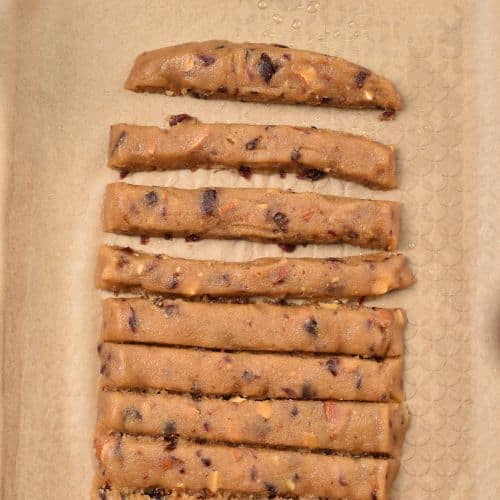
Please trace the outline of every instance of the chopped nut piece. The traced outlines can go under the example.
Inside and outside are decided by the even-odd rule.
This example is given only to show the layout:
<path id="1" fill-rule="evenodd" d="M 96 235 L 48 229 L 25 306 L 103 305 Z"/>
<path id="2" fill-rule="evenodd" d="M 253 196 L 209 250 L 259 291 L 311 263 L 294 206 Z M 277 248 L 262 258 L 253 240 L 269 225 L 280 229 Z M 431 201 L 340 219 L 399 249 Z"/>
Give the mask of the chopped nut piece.
<path id="1" fill-rule="evenodd" d="M 208 487 L 211 492 L 214 493 L 218 490 L 219 478 L 219 471 L 215 470 L 211 470 L 209 473 L 208 478 Z"/>
<path id="2" fill-rule="evenodd" d="M 271 418 L 272 414 L 272 406 L 270 401 L 262 401 L 264 402 L 259 402 L 256 409 L 257 413 L 264 418 L 267 419 Z"/>
<path id="3" fill-rule="evenodd" d="M 240 403 L 246 401 L 246 399 L 239 396 L 236 396 L 229 399 L 229 401 L 233 403 Z"/>

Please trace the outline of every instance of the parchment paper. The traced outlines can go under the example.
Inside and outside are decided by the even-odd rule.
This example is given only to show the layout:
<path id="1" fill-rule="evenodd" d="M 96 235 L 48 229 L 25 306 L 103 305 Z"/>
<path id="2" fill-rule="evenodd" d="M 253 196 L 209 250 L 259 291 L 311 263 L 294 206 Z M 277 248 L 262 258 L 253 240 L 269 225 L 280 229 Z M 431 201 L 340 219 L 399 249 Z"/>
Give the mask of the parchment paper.
<path id="1" fill-rule="evenodd" d="M 0 303 L 3 309 L 2 354 L 2 499 L 87 499 L 93 472 L 92 438 L 98 365 L 95 349 L 99 332 L 100 294 L 94 290 L 92 278 L 97 247 L 104 239 L 141 245 L 134 239 L 104 237 L 100 230 L 100 207 L 105 184 L 119 176 L 105 167 L 108 126 L 115 121 L 162 125 L 165 115 L 183 112 L 211 121 L 313 125 L 364 134 L 398 146 L 400 190 L 382 193 L 332 179 L 315 183 L 255 175 L 250 182 L 228 171 L 133 175 L 128 181 L 181 186 L 270 186 L 327 193 L 401 200 L 404 204 L 401 249 L 409 255 L 419 280 L 416 287 L 381 298 L 377 304 L 405 306 L 410 322 L 406 338 L 406 391 L 412 417 L 393 498 L 403 500 L 496 499 L 500 493 L 500 358 L 498 169 L 500 110 L 499 48 L 500 7 L 496 1 L 422 0 L 415 1 L 195 0 L 172 1 L 90 0 L 5 0 L 0 4 L 1 78 L 0 124 L 2 273 Z M 209 101 L 134 94 L 121 88 L 134 58 L 141 51 L 192 40 L 215 38 L 273 42 L 344 56 L 395 80 L 407 104 L 394 122 L 379 122 L 378 113 Z M 143 249 L 196 258 L 208 257 L 235 260 L 282 254 L 277 246 L 239 242 L 152 241 Z M 320 256 L 359 253 L 354 247 L 299 247 L 294 256 Z"/>

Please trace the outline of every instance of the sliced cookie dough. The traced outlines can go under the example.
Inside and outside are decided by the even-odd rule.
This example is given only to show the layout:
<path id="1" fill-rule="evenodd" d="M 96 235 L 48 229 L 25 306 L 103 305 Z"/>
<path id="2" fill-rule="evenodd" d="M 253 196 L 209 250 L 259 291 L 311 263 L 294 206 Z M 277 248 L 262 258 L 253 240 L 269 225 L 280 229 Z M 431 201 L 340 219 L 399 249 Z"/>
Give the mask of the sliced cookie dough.
<path id="1" fill-rule="evenodd" d="M 394 148 L 360 136 L 324 129 L 278 125 L 264 125 L 201 123 L 193 119 L 185 119 L 176 126 L 166 130 L 157 127 L 122 124 L 112 125 L 110 131 L 108 157 L 108 166 L 126 172 L 152 170 L 165 170 L 202 167 L 206 168 L 221 167 L 237 169 L 242 176 L 248 177 L 254 172 L 272 172 L 276 173 L 295 172 L 301 179 L 318 180 L 327 175 L 360 183 L 376 189 L 391 189 L 397 186 Z M 188 115 L 177 115 L 171 118 L 172 123 L 179 119 Z"/>
<path id="2" fill-rule="evenodd" d="M 367 248 L 393 250 L 397 248 L 400 229 L 400 206 L 398 202 L 361 199 L 321 195 L 314 193 L 299 193 L 274 189 L 222 188 L 184 189 L 133 185 L 120 182 L 107 185 L 103 213 L 103 229 L 108 232 L 133 235 L 161 236 L 165 235 L 190 238 L 241 239 L 288 244 L 325 243 L 346 243 Z"/>
<path id="3" fill-rule="evenodd" d="M 256 296 L 308 298 L 342 298 L 375 296 L 411 285 L 415 280 L 405 256 L 401 254 L 382 253 L 340 258 L 315 259 L 311 258 L 292 259 L 282 258 L 267 258 L 246 262 L 230 262 L 193 260 L 135 252 L 131 249 L 103 245 L 99 253 L 94 282 L 98 288 L 114 291 L 140 289 L 163 294 L 192 296 L 209 295 L 231 297 Z"/>
<path id="4" fill-rule="evenodd" d="M 209 498 L 220 500 L 265 500 L 269 498 L 267 494 L 262 495 L 234 493 L 229 491 L 220 491 L 213 493 L 206 489 L 198 492 L 189 492 L 184 490 L 180 490 L 165 488 L 154 486 L 146 488 L 116 488 L 106 483 L 101 466 L 94 476 L 90 497 L 91 500 L 197 500 Z M 103 442 L 104 437 L 100 437 L 100 442 Z M 279 499 L 285 497 L 276 496 L 275 498 Z"/>
<path id="5" fill-rule="evenodd" d="M 99 347 L 101 362 L 102 386 L 117 389 L 152 389 L 191 393 L 195 395 L 240 396 L 256 398 L 279 398 L 302 399 L 401 402 L 404 396 L 402 385 L 402 358 L 387 358 L 382 361 L 346 356 L 304 356 L 285 354 L 251 353 L 247 352 L 230 353 L 181 348 L 160 347 L 135 344 L 102 343 Z"/>
<path id="6" fill-rule="evenodd" d="M 206 491 L 191 494 L 183 491 L 173 491 L 165 488 L 153 487 L 134 491 L 129 488 L 115 489 L 106 485 L 101 476 L 99 476 L 95 487 L 91 493 L 91 500 L 167 500 L 200 500 L 204 498 L 210 498 L 216 500 L 265 500 L 269 498 L 268 494 L 262 495 L 235 494 L 230 492 L 221 492 L 213 494 Z M 280 499 L 285 497 L 276 496 L 275 498 Z"/>
<path id="7" fill-rule="evenodd" d="M 361 403 L 357 402 L 272 400 L 258 401 L 236 398 L 228 401 L 210 398 L 195 400 L 189 395 L 163 394 L 148 394 L 133 392 L 99 391 L 97 433 L 113 432 L 138 435 L 162 436 L 167 440 L 176 435 L 187 439 L 278 447 L 325 449 L 354 453 L 385 454 L 395 457 L 399 456 L 408 421 L 408 413 L 405 405 L 394 403 Z"/>
<path id="8" fill-rule="evenodd" d="M 140 92 L 164 92 L 168 95 L 188 94 L 198 98 L 216 98 L 258 102 L 292 103 L 350 108 L 379 108 L 392 111 L 401 109 L 402 101 L 395 87 L 389 80 L 374 73 L 368 69 L 338 57 L 278 45 L 251 43 L 236 43 L 218 40 L 192 42 L 142 53 L 136 59 L 125 85 L 127 89 Z"/>
<path id="9" fill-rule="evenodd" d="M 102 436 L 96 440 L 96 451 L 103 482 L 114 488 L 144 489 L 154 487 L 196 492 L 206 489 L 212 493 L 227 491 L 252 494 L 266 494 L 270 497 L 283 495 L 328 497 L 332 499 L 373 500 L 388 500 L 390 487 L 398 468 L 398 461 L 394 459 L 372 458 L 360 458 L 288 451 L 191 443 L 180 439 L 173 442 L 160 439 L 115 434 Z"/>
<path id="10" fill-rule="evenodd" d="M 196 302 L 158 298 L 154 301 L 143 298 L 106 298 L 103 303 L 102 340 L 109 342 L 128 342 L 170 345 L 195 346 L 212 349 L 267 351 L 294 351 L 358 355 L 368 357 L 400 356 L 403 352 L 403 333 L 406 323 L 406 315 L 402 309 L 386 309 L 328 303 L 316 305 L 284 306 L 264 303 L 232 304 Z"/>

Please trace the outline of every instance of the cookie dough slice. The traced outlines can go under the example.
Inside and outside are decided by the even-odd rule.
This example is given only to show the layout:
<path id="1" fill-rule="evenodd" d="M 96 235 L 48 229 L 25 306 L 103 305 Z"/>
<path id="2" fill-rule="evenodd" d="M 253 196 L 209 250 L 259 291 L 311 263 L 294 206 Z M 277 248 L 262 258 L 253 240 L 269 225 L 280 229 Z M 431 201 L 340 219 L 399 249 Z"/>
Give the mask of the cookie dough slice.
<path id="1" fill-rule="evenodd" d="M 166 234 L 179 237 L 197 238 L 242 239 L 289 244 L 314 243 L 347 243 L 361 247 L 388 250 L 397 249 L 400 226 L 400 208 L 398 202 L 360 199 L 321 195 L 314 193 L 299 193 L 274 189 L 213 188 L 193 189 L 183 189 L 133 185 L 119 182 L 107 185 L 103 213 L 103 229 L 108 232 L 135 235 L 162 236 Z"/>
<path id="2" fill-rule="evenodd" d="M 201 497 L 207 497 L 206 492 L 201 492 L 197 494 L 191 494 L 180 491 L 171 491 L 165 488 L 153 487 L 142 490 L 131 491 L 129 488 L 121 489 L 115 489 L 105 485 L 101 477 L 99 477 L 99 481 L 91 493 L 91 500 L 186 500 L 200 500 Z M 221 492 L 223 493 L 210 494 L 210 498 L 217 500 L 243 499 L 248 500 L 264 500 L 269 498 L 267 494 L 259 496 L 255 495 L 249 495 L 233 494 L 229 492 Z M 274 498 L 283 498 L 278 496 Z"/>
<path id="3" fill-rule="evenodd" d="M 102 340 L 106 342 L 127 342 L 195 346 L 212 349 L 267 351 L 294 351 L 348 354 L 372 357 L 400 356 L 403 352 L 403 333 L 406 323 L 405 312 L 400 309 L 386 309 L 334 304 L 283 306 L 264 303 L 234 304 L 211 303 L 161 299 L 153 301 L 143 298 L 107 298 L 103 302 Z"/>
<path id="4" fill-rule="evenodd" d="M 143 53 L 137 57 L 125 85 L 127 89 L 140 92 L 164 92 L 168 95 L 188 94 L 200 98 L 218 98 L 257 102 L 291 103 L 349 108 L 379 108 L 392 111 L 401 109 L 402 101 L 392 82 L 368 69 L 338 57 L 278 45 L 251 43 L 233 43 L 228 41 L 212 40 L 201 42 L 195 42 L 167 47 Z"/>
<path id="5" fill-rule="evenodd" d="M 415 281 L 406 258 L 401 254 L 382 253 L 340 258 L 315 259 L 311 258 L 292 259 L 282 258 L 267 258 L 246 262 L 229 262 L 193 260 L 135 252 L 131 249 L 104 245 L 100 248 L 94 281 L 98 288 L 114 291 L 141 289 L 156 293 L 189 296 L 209 295 L 230 297 L 241 296 L 267 296 L 277 298 L 293 297 L 298 298 L 342 298 L 376 296 L 395 289 L 405 288 Z"/>
<path id="6" fill-rule="evenodd" d="M 104 483 L 114 488 L 144 489 L 154 487 L 194 492 L 206 489 L 212 493 L 227 491 L 244 494 L 266 494 L 271 497 L 279 495 L 312 496 L 358 500 L 388 499 L 390 487 L 398 468 L 398 463 L 395 459 L 372 458 L 358 458 L 287 451 L 190 443 L 180 439 L 167 441 L 145 437 L 120 436 L 115 434 L 101 436 L 96 442 L 96 452 Z"/>
<path id="7" fill-rule="evenodd" d="M 408 422 L 408 413 L 404 405 L 395 403 L 363 403 L 355 402 L 274 400 L 258 401 L 236 398 L 228 401 L 210 398 L 195 400 L 189 395 L 165 394 L 148 394 L 133 392 L 99 391 L 97 433 L 113 432 L 137 435 L 163 436 L 168 440 L 174 433 L 183 438 L 228 443 L 313 449 L 327 449 L 353 453 L 386 454 L 398 458 Z"/>
<path id="8" fill-rule="evenodd" d="M 246 178 L 253 172 L 296 172 L 300 178 L 318 180 L 328 175 L 360 183 L 376 189 L 391 189 L 397 186 L 394 148 L 363 137 L 341 132 L 307 127 L 211 123 L 201 123 L 184 114 L 171 117 L 171 123 L 181 120 L 177 126 L 165 130 L 157 127 L 122 124 L 112 125 L 110 131 L 108 157 L 108 166 L 123 171 L 165 170 L 203 167 L 207 168 L 222 167 L 236 169 Z"/>
<path id="9" fill-rule="evenodd" d="M 144 345 L 104 343 L 99 346 L 103 387 L 118 389 L 139 389 L 146 388 L 179 392 L 188 392 L 196 395 L 239 396 L 255 398 L 279 398 L 302 399 L 401 402 L 404 396 L 402 386 L 402 358 L 389 358 L 379 361 L 346 356 L 302 356 L 286 354 L 251 353 L 247 352 L 229 353 L 192 349 L 148 346 Z"/>
<path id="10" fill-rule="evenodd" d="M 389 498 L 389 491 L 399 464 L 395 459 L 349 457 L 243 447 L 231 447 L 192 443 L 177 439 L 169 442 L 158 439 L 113 434 L 100 436 L 96 441 L 96 452 L 103 480 L 113 488 L 145 489 L 155 487 L 194 492 L 207 489 L 212 493 L 227 491 L 245 494 L 266 494 L 272 497 L 279 495 L 316 496 L 341 499 L 346 498 L 354 500 L 383 500 Z"/>
<path id="11" fill-rule="evenodd" d="M 208 497 L 218 500 L 234 500 L 238 499 L 253 500 L 264 500 L 268 499 L 268 495 L 259 495 L 237 494 L 226 491 L 220 491 L 213 493 L 204 490 L 193 494 L 183 490 L 173 490 L 156 486 L 146 488 L 134 489 L 128 487 L 124 488 L 116 488 L 106 483 L 102 469 L 101 470 L 97 470 L 94 478 L 90 496 L 90 500 L 190 500 L 197 500 Z M 275 498 L 283 498 L 278 496 Z"/>

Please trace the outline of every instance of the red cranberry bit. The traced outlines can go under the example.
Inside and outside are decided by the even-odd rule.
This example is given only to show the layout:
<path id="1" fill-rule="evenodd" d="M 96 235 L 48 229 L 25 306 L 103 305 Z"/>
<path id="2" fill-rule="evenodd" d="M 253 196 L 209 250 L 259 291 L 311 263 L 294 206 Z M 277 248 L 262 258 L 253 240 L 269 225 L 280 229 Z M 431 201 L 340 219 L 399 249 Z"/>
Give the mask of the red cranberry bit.
<path id="1" fill-rule="evenodd" d="M 391 109 L 388 109 L 383 111 L 379 118 L 382 121 L 389 121 L 394 119 L 395 117 L 395 110 Z"/>
<path id="2" fill-rule="evenodd" d="M 203 66 L 208 66 L 212 65 L 215 61 L 216 60 L 214 56 L 209 55 L 205 55 L 201 54 L 203 55 L 198 55 L 198 57 L 202 63 Z"/>
<path id="3" fill-rule="evenodd" d="M 337 376 L 339 373 L 339 366 L 340 362 L 339 358 L 335 357 L 328 360 L 326 363 L 327 368 L 333 376 Z"/>
<path id="4" fill-rule="evenodd" d="M 172 115 L 169 119 L 169 125 L 172 127 L 182 122 L 191 120 L 194 118 L 193 117 L 187 114 L 184 113 L 176 115 Z"/>
<path id="5" fill-rule="evenodd" d="M 248 141 L 245 145 L 246 150 L 255 150 L 258 144 L 259 140 L 259 138 L 258 137 Z"/>
<path id="6" fill-rule="evenodd" d="M 312 317 L 306 320 L 303 325 L 304 330 L 312 336 L 317 336 L 317 321 Z"/>
<path id="7" fill-rule="evenodd" d="M 128 324 L 131 330 L 135 333 L 137 330 L 138 324 L 135 311 L 133 307 L 130 307 L 129 317 L 128 320 Z"/>
<path id="8" fill-rule="evenodd" d="M 277 245 L 283 251 L 289 253 L 294 252 L 296 248 L 296 245 L 292 244 L 283 244 L 281 243 Z"/>
<path id="9" fill-rule="evenodd" d="M 215 210 L 217 202 L 217 191 L 214 189 L 208 189 L 203 191 L 202 198 L 200 203 L 200 207 L 203 214 L 208 216 L 212 216 Z"/>
<path id="10" fill-rule="evenodd" d="M 288 223 L 289 221 L 285 214 L 284 214 L 280 212 L 276 212 L 272 218 L 275 224 L 276 224 L 280 231 L 286 233 L 288 229 Z"/>
<path id="11" fill-rule="evenodd" d="M 267 482 L 264 482 L 264 485 L 268 494 L 268 498 L 273 499 L 271 498 L 275 498 L 278 494 L 278 491 L 276 487 L 276 486 L 271 483 Z"/>
<path id="12" fill-rule="evenodd" d="M 238 170 L 240 175 L 247 180 L 251 178 L 252 174 L 251 168 L 247 165 L 240 165 Z"/>
<path id="13" fill-rule="evenodd" d="M 154 191 L 150 191 L 144 196 L 146 205 L 151 206 L 155 206 L 158 201 L 158 197 L 156 192 Z"/>
<path id="14" fill-rule="evenodd" d="M 271 60 L 271 59 L 267 53 L 262 53 L 258 65 L 258 69 L 261 76 L 266 83 L 269 83 L 275 73 L 275 69 Z"/>
<path id="15" fill-rule="evenodd" d="M 356 86 L 359 88 L 363 88 L 366 79 L 370 74 L 370 72 L 366 70 L 361 70 L 356 74 L 355 79 Z"/>

